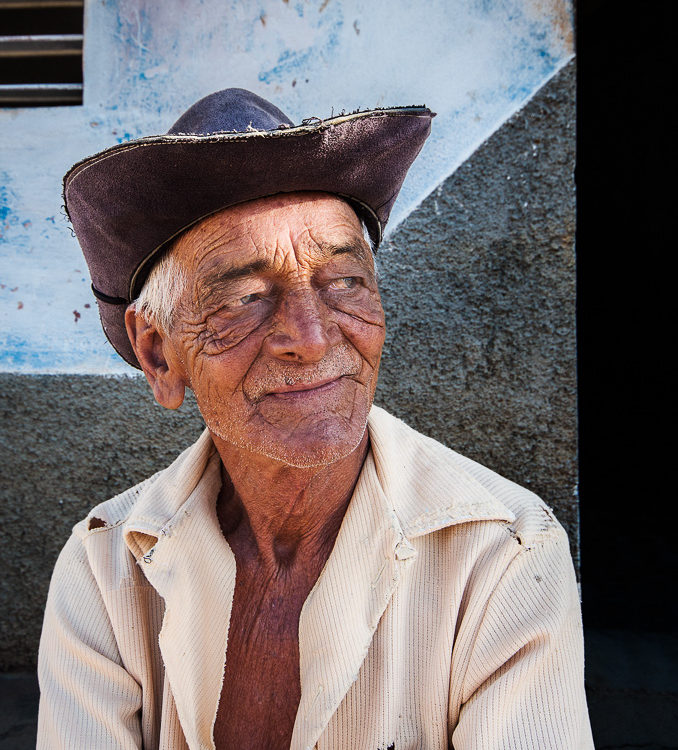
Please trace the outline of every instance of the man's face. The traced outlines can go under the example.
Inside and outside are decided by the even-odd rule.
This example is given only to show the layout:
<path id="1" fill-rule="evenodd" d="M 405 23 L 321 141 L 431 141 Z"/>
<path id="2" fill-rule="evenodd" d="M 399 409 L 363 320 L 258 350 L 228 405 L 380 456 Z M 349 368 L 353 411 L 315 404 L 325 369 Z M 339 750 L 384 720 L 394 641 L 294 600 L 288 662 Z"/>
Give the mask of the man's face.
<path id="1" fill-rule="evenodd" d="M 375 388 L 384 335 L 384 318 L 376 282 L 372 256 L 355 213 L 343 200 L 321 193 L 300 193 L 257 200 L 221 212 L 206 219 L 184 234 L 174 249 L 187 272 L 188 284 L 175 316 L 171 342 L 187 385 L 193 390 L 207 426 L 216 435 L 233 445 L 300 467 L 329 464 L 353 452 L 363 438 Z"/>

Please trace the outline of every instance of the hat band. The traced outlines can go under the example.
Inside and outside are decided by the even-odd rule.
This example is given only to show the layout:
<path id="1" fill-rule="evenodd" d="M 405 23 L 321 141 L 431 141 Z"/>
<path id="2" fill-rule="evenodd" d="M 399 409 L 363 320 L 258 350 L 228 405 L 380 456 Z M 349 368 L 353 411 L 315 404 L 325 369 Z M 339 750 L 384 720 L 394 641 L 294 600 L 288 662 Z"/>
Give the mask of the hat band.
<path id="1" fill-rule="evenodd" d="M 129 301 L 125 298 L 109 296 L 100 291 L 92 284 L 91 287 L 92 291 L 97 299 L 104 302 L 109 304 L 120 305 L 128 305 Z"/>

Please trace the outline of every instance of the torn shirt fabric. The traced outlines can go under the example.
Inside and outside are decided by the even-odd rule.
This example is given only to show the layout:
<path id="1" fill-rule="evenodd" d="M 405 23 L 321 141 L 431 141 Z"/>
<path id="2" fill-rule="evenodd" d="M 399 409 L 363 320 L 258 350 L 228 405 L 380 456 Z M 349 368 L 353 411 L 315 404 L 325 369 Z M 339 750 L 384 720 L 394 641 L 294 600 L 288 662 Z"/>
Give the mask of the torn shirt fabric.
<path id="1" fill-rule="evenodd" d="M 535 495 L 417 432 L 375 406 L 368 425 L 371 446 L 330 557 L 302 609 L 299 626 L 301 697 L 291 745 L 293 750 L 363 748 L 486 750 L 587 750 L 593 748 L 583 685 L 583 644 L 578 594 L 566 535 L 550 511 Z M 38 749 L 137 748 L 171 750 L 214 748 L 213 731 L 221 691 L 236 570 L 235 559 L 216 518 L 216 501 L 221 485 L 220 460 L 207 431 L 168 468 L 98 507 L 77 526 L 57 561 L 48 598 L 39 657 L 41 696 Z"/>

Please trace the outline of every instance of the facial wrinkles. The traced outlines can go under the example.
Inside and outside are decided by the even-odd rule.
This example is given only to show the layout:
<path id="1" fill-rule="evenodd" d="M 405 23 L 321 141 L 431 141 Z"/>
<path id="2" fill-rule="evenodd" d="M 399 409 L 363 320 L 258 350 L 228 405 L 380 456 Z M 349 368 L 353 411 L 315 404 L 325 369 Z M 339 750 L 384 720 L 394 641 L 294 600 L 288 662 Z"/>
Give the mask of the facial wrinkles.
<path id="1" fill-rule="evenodd" d="M 363 361 L 357 350 L 344 340 L 337 344 L 329 342 L 326 356 L 318 362 L 310 364 L 267 359 L 262 366 L 257 367 L 255 363 L 248 373 L 243 385 L 244 396 L 252 403 L 256 403 L 267 395 L 293 386 L 318 384 L 344 377 L 356 377 L 363 371 Z M 339 306 L 335 303 L 327 306 L 320 302 L 308 299 L 309 295 L 318 294 L 309 290 L 316 265 L 320 265 L 327 259 L 332 260 L 329 251 L 317 241 L 308 227 L 306 231 L 295 237 L 290 233 L 284 247 L 277 243 L 276 248 L 277 262 L 283 264 L 294 281 L 286 295 L 306 297 L 307 311 L 298 311 L 297 315 L 308 315 L 309 319 L 316 318 L 316 323 L 327 329 L 334 326 L 338 332 L 340 328 L 335 311 Z M 298 249 L 310 244 L 313 252 L 306 248 L 303 253 Z M 358 251 L 356 255 L 361 261 L 361 267 L 366 263 Z M 366 288 L 363 293 L 371 295 Z M 343 303 L 351 305 L 346 298 Z M 375 316 L 380 322 L 382 316 Z M 294 304 L 303 304 L 295 300 Z M 338 336 L 344 337 L 341 332 Z"/>
<path id="2" fill-rule="evenodd" d="M 272 299 L 276 294 L 272 283 L 264 278 L 267 271 L 288 277 L 287 286 L 302 289 L 310 286 L 315 264 L 320 266 L 329 254 L 326 248 L 321 248 L 308 230 L 308 238 L 289 237 L 282 244 L 279 240 L 269 253 L 267 261 L 261 257 L 267 255 L 266 249 L 257 253 L 258 259 L 250 262 L 255 278 L 249 279 L 244 275 L 220 285 L 218 272 L 202 285 L 196 284 L 193 293 L 193 308 L 196 312 L 188 318 L 184 316 L 187 332 L 197 349 L 208 349 L 210 354 L 218 354 L 238 345 L 242 340 L 260 328 L 272 311 Z M 375 282 L 369 268 L 365 268 L 365 259 L 359 244 L 355 241 L 356 249 L 355 257 L 361 261 L 347 268 L 347 274 L 355 274 L 357 270 L 368 277 L 366 281 L 374 285 L 374 291 L 366 288 L 359 301 L 353 295 L 336 295 L 329 306 L 365 322 L 383 326 L 382 314 Z M 229 309 L 227 301 L 235 302 L 239 295 L 246 296 L 253 294 L 261 295 L 262 299 L 244 308 Z M 313 252 L 299 252 L 298 247 L 303 244 L 313 244 Z M 344 256 L 337 256 L 340 264 Z M 363 305 L 369 295 L 368 306 Z M 257 243 L 252 240 L 253 246 L 257 248 Z"/>
<path id="3" fill-rule="evenodd" d="M 228 442 L 297 466 L 314 466 L 334 460 L 354 449 L 364 435 L 383 339 L 383 316 L 369 250 L 359 229 L 347 217 L 334 212 L 329 219 L 316 221 L 312 212 L 300 222 L 293 208 L 291 221 L 279 214 L 266 225 L 241 219 L 236 225 L 210 227 L 185 247 L 193 281 L 183 300 L 181 341 L 188 380 L 197 388 L 198 401 L 210 430 Z M 265 341 L 277 331 L 294 335 L 294 317 L 303 325 L 316 320 L 325 330 L 329 345 L 319 361 L 292 359 L 271 352 Z M 252 273 L 255 289 L 264 284 L 263 301 L 230 308 L 230 278 L 219 284 L 219 268 L 227 274 L 231 261 L 263 266 Z M 360 279 L 354 291 L 333 287 L 331 281 L 345 276 Z M 308 390 L 337 381 L 332 387 L 314 395 L 290 396 L 287 391 Z M 238 279 L 233 297 L 250 295 L 247 279 Z M 281 328 L 276 329 L 276 312 L 288 303 L 296 307 L 281 313 Z M 204 285 L 209 278 L 217 280 L 212 293 Z M 354 248 L 356 252 L 335 252 L 344 248 Z"/>
<path id="4" fill-rule="evenodd" d="M 366 394 L 372 391 L 376 370 L 369 369 L 363 387 L 357 384 L 341 386 L 341 392 L 319 411 L 310 413 L 305 410 L 291 410 L 287 404 L 271 403 L 269 398 L 260 409 L 244 400 L 231 401 L 215 383 L 209 384 L 203 402 L 210 406 L 207 413 L 201 408 L 207 425 L 214 434 L 240 448 L 267 456 L 299 468 L 308 468 L 333 462 L 353 451 L 360 442 L 365 432 L 371 400 Z M 310 428 L 315 439 L 310 443 L 305 439 L 299 448 L 295 442 L 297 436 L 306 436 Z M 248 425 L 246 429 L 233 429 L 233 424 Z M 262 429 L 265 424 L 270 429 Z M 348 377 L 344 382 L 351 383 Z"/>
<path id="5" fill-rule="evenodd" d="M 329 414 L 321 413 L 311 415 L 269 414 L 265 416 L 255 411 L 249 411 L 243 420 L 254 429 L 233 433 L 226 424 L 214 420 L 207 424 L 213 433 L 242 449 L 261 454 L 299 468 L 308 468 L 327 464 L 346 456 L 360 444 L 367 427 L 369 405 L 361 394 L 354 392 L 353 398 L 336 405 L 331 409 Z M 309 422 L 313 422 L 313 433 L 316 438 L 311 444 L 306 443 L 301 449 L 295 448 L 295 438 L 306 433 L 309 427 Z M 260 429 L 263 420 L 276 430 L 277 435 Z M 350 445 L 346 440 L 351 436 Z"/>
<path id="6" fill-rule="evenodd" d="M 212 275 L 216 278 L 206 285 L 200 281 L 209 273 L 210 266 L 216 269 L 223 263 L 224 247 L 229 245 L 217 228 L 210 232 L 205 232 L 198 238 L 196 249 L 187 249 L 191 254 L 191 265 L 194 282 L 190 291 L 190 298 L 182 304 L 183 331 L 182 337 L 193 361 L 202 354 L 218 355 L 237 345 L 261 326 L 264 321 L 255 308 L 251 308 L 247 313 L 243 311 L 228 310 L 224 303 L 224 291 L 229 289 L 228 281 L 220 286 L 217 271 Z M 267 265 L 263 259 L 259 258 L 253 262 Z M 231 281 L 230 289 L 237 285 Z M 249 241 L 256 248 L 250 236 Z"/>
<path id="7" fill-rule="evenodd" d="M 251 369 L 243 385 L 244 396 L 252 403 L 256 403 L 268 394 L 277 392 L 293 386 L 319 384 L 323 381 L 335 380 L 341 377 L 358 375 L 363 370 L 360 355 L 344 341 L 330 349 L 326 357 L 310 366 L 293 362 L 266 361 L 254 374 Z"/>
<path id="8" fill-rule="evenodd" d="M 247 338 L 255 333 L 266 324 L 266 320 L 254 314 L 242 315 L 235 321 L 232 316 L 217 311 L 204 317 L 188 322 L 186 326 L 187 339 L 190 339 L 190 343 L 195 355 L 217 356 L 236 347 Z"/>
<path id="9" fill-rule="evenodd" d="M 309 231 L 310 239 L 327 255 L 333 254 L 333 262 L 336 266 L 336 271 L 346 270 L 346 276 L 360 276 L 364 285 L 362 294 L 357 296 L 351 295 L 339 296 L 334 300 L 333 309 L 350 316 L 359 321 L 384 328 L 383 311 L 377 285 L 372 258 L 372 252 L 367 245 L 363 237 L 353 239 L 346 243 L 337 244 L 324 242 L 322 238 L 314 236 L 313 231 Z M 351 253 L 337 252 L 341 250 L 351 248 Z"/>

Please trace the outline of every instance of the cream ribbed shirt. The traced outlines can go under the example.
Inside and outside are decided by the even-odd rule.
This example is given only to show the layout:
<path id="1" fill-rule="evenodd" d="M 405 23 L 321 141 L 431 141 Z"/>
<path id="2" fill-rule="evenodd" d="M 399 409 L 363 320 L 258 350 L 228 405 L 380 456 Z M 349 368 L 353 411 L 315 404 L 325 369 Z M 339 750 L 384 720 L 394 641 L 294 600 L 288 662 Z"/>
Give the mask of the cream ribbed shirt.
<path id="1" fill-rule="evenodd" d="M 547 507 L 535 495 L 407 427 L 375 406 L 368 420 L 371 448 L 329 559 L 302 609 L 299 627 L 301 697 L 291 747 L 342 750 L 402 750 L 452 748 L 456 750 L 584 750 L 592 747 L 583 683 L 583 647 L 579 601 L 566 535 Z M 123 748 L 214 749 L 212 733 L 221 691 L 236 570 L 234 556 L 220 530 L 215 508 L 220 482 L 220 460 L 207 431 L 166 470 L 94 509 L 90 515 L 105 524 L 89 531 L 89 518 L 77 524 L 57 563 L 50 588 L 39 655 L 41 696 L 38 747 L 51 750 Z"/>

